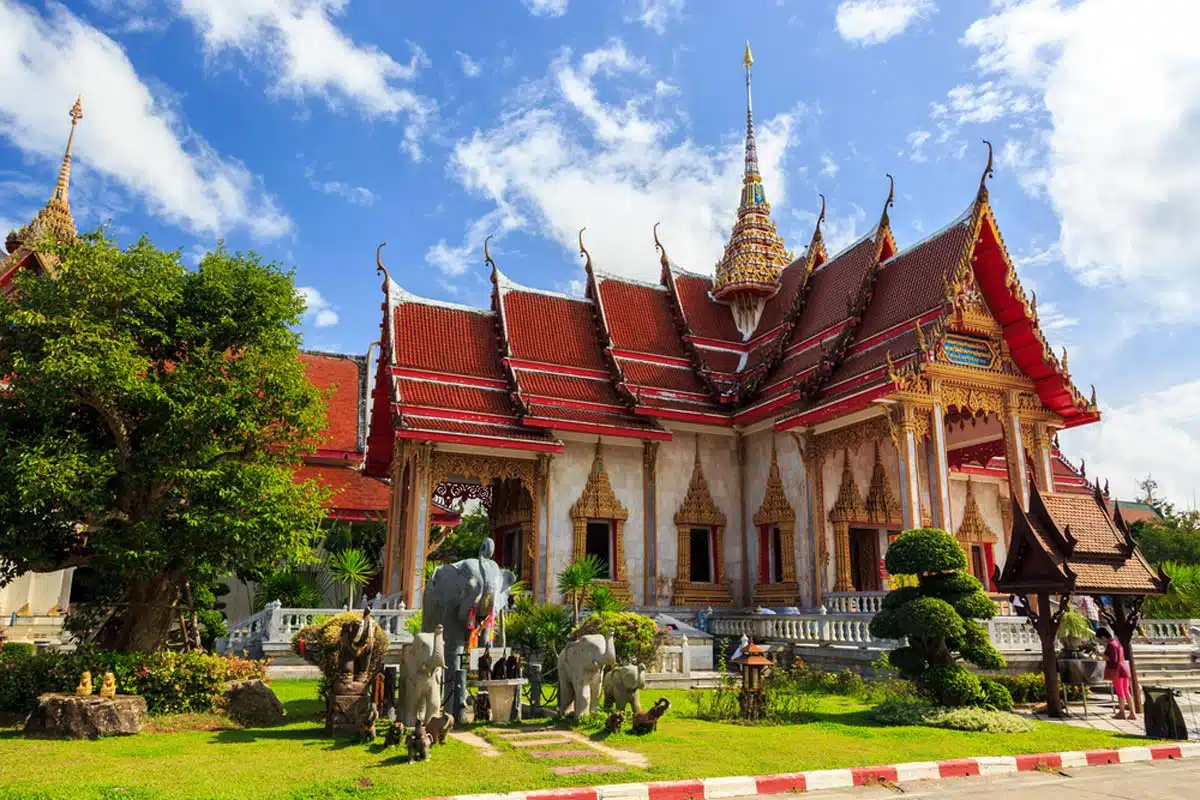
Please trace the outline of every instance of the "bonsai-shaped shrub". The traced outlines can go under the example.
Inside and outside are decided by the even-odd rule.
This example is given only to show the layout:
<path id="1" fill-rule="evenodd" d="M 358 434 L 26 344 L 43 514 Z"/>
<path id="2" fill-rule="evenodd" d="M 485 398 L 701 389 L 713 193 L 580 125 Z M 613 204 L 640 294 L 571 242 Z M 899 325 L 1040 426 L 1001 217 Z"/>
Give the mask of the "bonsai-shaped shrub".
<path id="1" fill-rule="evenodd" d="M 978 678 L 956 662 L 959 658 L 982 668 L 995 669 L 1004 665 L 1004 659 L 991 644 L 986 629 L 976 620 L 986 620 L 995 616 L 995 606 L 975 577 L 965 573 L 966 559 L 963 549 L 951 535 L 939 529 L 920 528 L 905 532 L 889 546 L 884 564 L 889 574 L 917 576 L 917 585 L 893 589 L 883 600 L 880 612 L 871 620 L 870 633 L 876 638 L 907 639 L 907 644 L 889 653 L 889 661 L 903 676 L 915 681 L 921 693 L 941 706 L 981 705 L 987 701 Z"/>
<path id="2" fill-rule="evenodd" d="M 358 624 L 362 618 L 362 611 L 347 611 L 330 617 L 319 623 L 306 626 L 296 633 L 292 640 L 292 650 L 309 663 L 320 668 L 322 675 L 318 693 L 324 703 L 339 671 L 338 656 L 342 626 L 347 623 Z M 388 634 L 378 625 L 373 625 L 374 643 L 370 660 L 364 673 L 364 679 L 368 686 L 372 686 L 376 675 L 382 670 L 383 662 L 389 646 Z"/>
<path id="3" fill-rule="evenodd" d="M 618 664 L 641 664 L 649 670 L 654 668 L 660 650 L 666 638 L 666 630 L 660 630 L 653 619 L 634 612 L 602 612 L 590 614 L 571 634 L 570 640 L 574 641 L 582 636 L 592 634 L 613 634 Z"/>

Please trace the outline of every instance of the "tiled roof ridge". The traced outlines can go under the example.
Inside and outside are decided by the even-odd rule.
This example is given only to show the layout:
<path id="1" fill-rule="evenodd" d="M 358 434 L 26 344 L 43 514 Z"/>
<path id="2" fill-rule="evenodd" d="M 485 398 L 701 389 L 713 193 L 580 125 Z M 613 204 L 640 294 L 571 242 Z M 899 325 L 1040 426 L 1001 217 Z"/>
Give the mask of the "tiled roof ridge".
<path id="1" fill-rule="evenodd" d="M 635 395 L 626 384 L 623 370 L 612 353 L 613 342 L 598 284 L 597 274 L 590 255 L 584 246 L 581 229 L 579 236 L 580 256 L 586 258 L 585 269 L 587 280 L 585 295 L 591 302 L 593 324 L 597 333 L 603 359 L 609 372 L 610 381 L 621 403 L 629 413 L 634 414 L 638 403 Z"/>
<path id="2" fill-rule="evenodd" d="M 520 386 L 510 362 L 511 350 L 507 329 L 507 316 L 504 311 L 502 283 L 507 280 L 488 253 L 485 239 L 485 261 L 491 265 L 491 280 L 493 287 L 491 299 L 494 317 L 493 326 L 497 349 L 497 354 L 508 389 L 508 399 L 515 416 L 522 417 L 527 414 L 527 409 L 524 401 L 520 394 Z"/>
<path id="3" fill-rule="evenodd" d="M 721 406 L 723 393 L 712 377 L 712 371 L 701 355 L 698 348 L 692 340 L 693 335 L 684 310 L 678 296 L 674 269 L 663 247 L 656 240 L 656 245 L 660 251 L 660 262 L 662 269 L 662 282 L 667 293 L 668 303 L 682 347 L 692 364 L 692 368 L 700 382 L 701 386 L 707 391 L 714 405 Z"/>
<path id="4" fill-rule="evenodd" d="M 388 296 L 390 302 L 397 305 L 410 303 L 456 311 L 460 311 L 484 315 L 489 315 L 493 313 L 488 309 L 420 296 L 402 288 L 399 284 L 389 278 L 387 282 Z"/>
<path id="5" fill-rule="evenodd" d="M 873 228 L 825 260 L 813 270 L 815 272 L 823 270 L 837 260 L 841 258 L 866 241 L 873 240 L 877 232 L 877 228 Z"/>
<path id="6" fill-rule="evenodd" d="M 665 292 L 665 287 L 660 283 L 640 280 L 619 275 L 599 269 L 593 268 L 596 277 L 597 283 L 605 281 L 612 281 Z"/>
<path id="7" fill-rule="evenodd" d="M 581 303 L 590 302 L 585 298 L 576 297 L 565 293 L 526 286 L 510 278 L 497 268 L 493 267 L 496 278 L 493 282 L 497 285 L 502 296 L 510 292 L 539 295 Z"/>
<path id="8" fill-rule="evenodd" d="M 366 362 L 366 356 L 358 354 L 319 350 L 314 349 L 300 348 L 299 351 L 302 355 L 306 355 L 347 360 L 355 360 L 364 363 Z"/>
<path id="9" fill-rule="evenodd" d="M 940 228 L 903 248 L 898 250 L 890 257 L 880 263 L 880 269 L 885 268 L 901 257 L 930 242 L 959 225 L 968 225 L 972 222 L 972 218 L 975 211 L 975 202 L 973 201 L 965 211 Z"/>

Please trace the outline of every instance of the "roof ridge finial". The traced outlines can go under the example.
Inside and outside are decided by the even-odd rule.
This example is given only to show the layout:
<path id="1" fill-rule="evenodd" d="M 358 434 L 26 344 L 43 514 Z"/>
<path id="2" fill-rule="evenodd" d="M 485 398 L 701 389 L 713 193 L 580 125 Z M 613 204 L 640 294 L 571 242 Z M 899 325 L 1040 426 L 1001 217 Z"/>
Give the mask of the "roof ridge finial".
<path id="1" fill-rule="evenodd" d="M 982 140 L 988 149 L 988 157 L 985 168 L 980 178 L 979 191 L 980 195 L 987 196 L 986 180 L 990 177 L 994 177 L 993 160 L 993 147 L 991 142 L 987 140 Z"/>
<path id="2" fill-rule="evenodd" d="M 887 208 L 894 206 L 894 177 L 889 173 L 885 173 L 889 181 L 889 193 L 884 207 L 885 209 L 885 215 Z"/>
<path id="3" fill-rule="evenodd" d="M 83 118 L 80 94 L 68 113 L 71 120 L 71 128 L 57 182 L 52 197 L 52 201 L 57 201 L 68 206 L 69 184 L 73 145 L 73 139 L 78 122 Z"/>
<path id="4" fill-rule="evenodd" d="M 497 271 L 498 269 L 496 264 L 490 255 L 488 243 L 490 239 L 494 236 L 492 233 L 485 237 L 483 246 L 485 262 L 485 264 L 491 267 L 493 271 Z"/>
<path id="5" fill-rule="evenodd" d="M 384 293 L 387 294 L 391 283 L 391 279 L 388 270 L 383 263 L 381 259 L 381 251 L 386 246 L 387 242 L 382 242 L 378 245 L 376 254 L 377 262 L 377 273 L 382 273 L 384 277 L 384 282 L 381 288 Z"/>
<path id="6" fill-rule="evenodd" d="M 660 255 L 660 263 L 664 269 L 669 269 L 669 259 L 664 246 L 659 239 L 657 232 L 659 225 L 662 223 L 659 221 L 654 224 L 653 229 L 653 234 L 656 252 L 657 250 Z"/>
<path id="7" fill-rule="evenodd" d="M 823 194 L 819 193 L 819 197 L 821 201 L 821 205 L 819 215 L 817 220 L 816 227 L 819 230 L 826 217 L 826 199 Z"/>
<path id="8" fill-rule="evenodd" d="M 581 228 L 578 234 L 578 239 L 580 256 L 586 258 L 585 270 L 590 276 L 592 273 L 592 259 L 583 242 L 583 234 L 586 230 L 586 226 Z"/>

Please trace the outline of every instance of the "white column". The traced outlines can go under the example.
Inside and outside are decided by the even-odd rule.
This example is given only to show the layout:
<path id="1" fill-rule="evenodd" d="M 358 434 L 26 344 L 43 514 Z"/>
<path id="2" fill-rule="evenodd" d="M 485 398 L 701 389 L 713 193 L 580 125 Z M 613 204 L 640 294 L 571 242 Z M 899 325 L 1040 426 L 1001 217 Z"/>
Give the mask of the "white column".
<path id="1" fill-rule="evenodd" d="M 920 526 L 919 488 L 917 469 L 917 454 L 915 434 L 911 425 L 907 422 L 901 426 L 899 439 L 900 449 L 900 485 L 902 520 L 903 529 L 908 530 Z"/>
<path id="2" fill-rule="evenodd" d="M 1022 509 L 1027 511 L 1029 507 L 1029 485 L 1025 457 L 1025 451 L 1021 435 L 1021 423 L 1015 398 L 1011 393 L 1005 397 L 1004 418 L 1004 434 L 1006 441 L 1006 457 L 1010 479 L 1019 499 Z"/>
<path id="3" fill-rule="evenodd" d="M 933 522 L 934 526 L 949 531 L 952 525 L 949 489 L 948 463 L 945 438 L 944 411 L 940 403 L 935 403 L 931 409 L 930 428 L 931 437 L 928 443 L 928 451 L 929 481 Z"/>

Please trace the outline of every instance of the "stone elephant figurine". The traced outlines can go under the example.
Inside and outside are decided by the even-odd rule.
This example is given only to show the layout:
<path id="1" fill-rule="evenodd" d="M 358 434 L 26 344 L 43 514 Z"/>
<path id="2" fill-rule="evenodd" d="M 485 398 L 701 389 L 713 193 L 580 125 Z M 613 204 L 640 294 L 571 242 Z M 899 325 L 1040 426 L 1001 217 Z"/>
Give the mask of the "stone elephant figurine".
<path id="1" fill-rule="evenodd" d="M 403 688 L 403 701 L 401 709 L 402 720 L 405 725 L 411 728 L 419 722 L 426 723 L 440 713 L 443 673 L 446 665 L 443 632 L 442 626 L 438 625 L 433 632 L 416 634 L 412 642 L 404 646 L 400 656 L 399 670 Z"/>
<path id="2" fill-rule="evenodd" d="M 631 705 L 635 715 L 643 712 L 638 691 L 646 687 L 648 672 L 642 664 L 617 667 L 607 672 L 603 679 L 604 705 L 606 710 L 615 707 L 617 711 L 624 711 L 627 705 Z"/>
<path id="3" fill-rule="evenodd" d="M 493 611 L 498 612 L 507 607 L 509 590 L 516 582 L 516 576 L 510 571 L 502 568 L 491 558 L 493 542 L 486 538 L 478 557 L 439 566 L 429 580 L 423 593 L 422 626 L 424 632 L 433 631 L 438 625 L 443 626 L 445 651 L 449 663 L 456 669 L 467 641 L 472 613 L 476 625 L 482 624 Z"/>
<path id="4" fill-rule="evenodd" d="M 559 690 L 558 703 L 558 714 L 564 716 L 569 705 L 573 707 L 573 713 L 577 716 L 598 713 L 603 670 L 616 665 L 616 650 L 612 635 L 590 634 L 568 643 L 559 654 L 557 664 Z"/>

